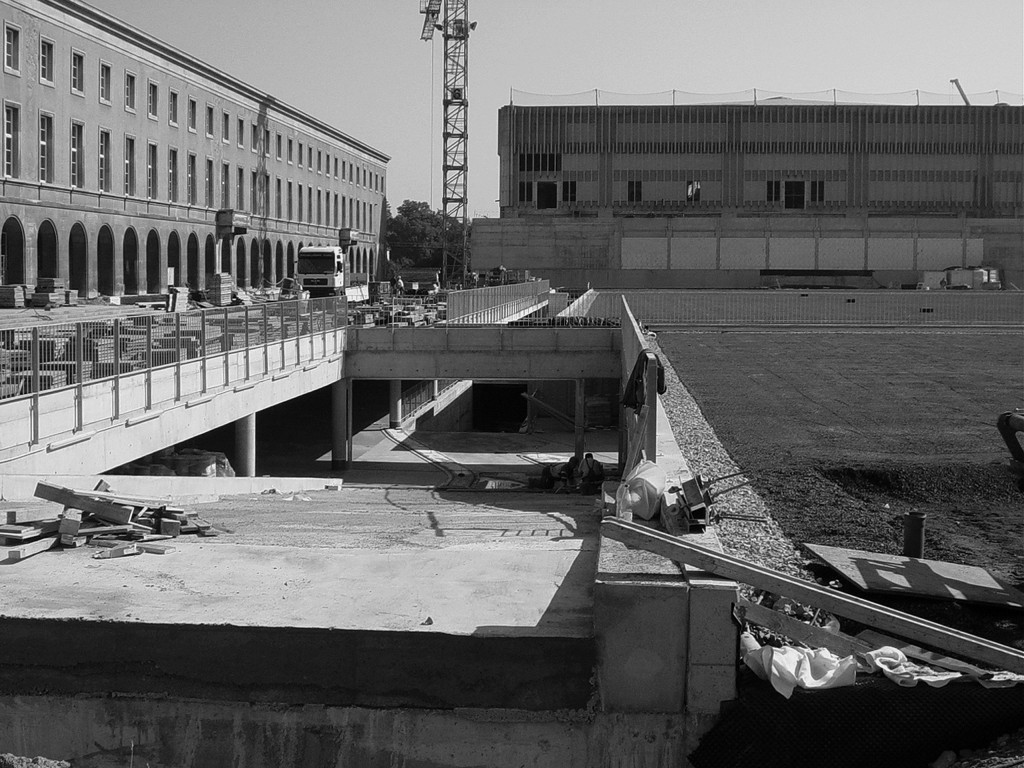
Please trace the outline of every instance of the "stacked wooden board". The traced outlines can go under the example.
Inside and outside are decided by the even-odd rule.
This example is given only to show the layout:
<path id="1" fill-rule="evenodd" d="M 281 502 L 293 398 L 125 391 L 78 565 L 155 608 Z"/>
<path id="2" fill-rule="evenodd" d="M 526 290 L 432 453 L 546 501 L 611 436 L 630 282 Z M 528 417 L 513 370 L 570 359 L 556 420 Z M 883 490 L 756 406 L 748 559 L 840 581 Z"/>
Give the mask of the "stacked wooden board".
<path id="1" fill-rule="evenodd" d="M 25 286 L 19 285 L 2 285 L 0 288 L 0 308 L 22 308 L 26 306 L 26 290 Z"/>
<path id="2" fill-rule="evenodd" d="M 173 538 L 185 533 L 195 533 L 202 536 L 216 536 L 219 532 L 196 514 L 169 505 L 166 501 L 121 495 L 111 492 L 104 482 L 93 491 L 76 491 L 40 481 L 36 486 L 35 496 L 62 505 L 62 511 L 51 516 L 27 515 L 23 512 L 11 511 L 6 513 L 6 524 L 0 525 L 0 563 L 14 563 L 55 547 L 72 548 L 88 545 L 101 548 L 105 551 L 93 556 L 107 558 L 141 553 L 164 554 L 174 551 L 174 547 L 155 543 Z"/>
<path id="3" fill-rule="evenodd" d="M 206 292 L 206 298 L 208 302 L 216 306 L 229 306 L 232 302 L 233 277 L 228 273 L 217 273 L 212 275 L 208 281 Z"/>

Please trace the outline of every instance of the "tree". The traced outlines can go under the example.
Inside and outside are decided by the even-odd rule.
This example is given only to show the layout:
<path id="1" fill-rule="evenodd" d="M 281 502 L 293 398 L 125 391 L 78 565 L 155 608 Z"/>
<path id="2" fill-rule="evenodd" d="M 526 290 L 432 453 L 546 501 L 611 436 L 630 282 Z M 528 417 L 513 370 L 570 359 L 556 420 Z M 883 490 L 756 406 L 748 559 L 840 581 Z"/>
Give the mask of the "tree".
<path id="1" fill-rule="evenodd" d="M 385 212 L 385 243 L 391 254 L 391 262 L 398 268 L 442 268 L 442 258 L 444 233 L 443 228 L 444 222 L 442 212 L 431 209 L 428 202 L 405 200 L 398 208 L 395 216 L 391 216 L 388 208 Z M 464 240 L 460 221 L 448 233 L 450 254 L 460 255 Z"/>

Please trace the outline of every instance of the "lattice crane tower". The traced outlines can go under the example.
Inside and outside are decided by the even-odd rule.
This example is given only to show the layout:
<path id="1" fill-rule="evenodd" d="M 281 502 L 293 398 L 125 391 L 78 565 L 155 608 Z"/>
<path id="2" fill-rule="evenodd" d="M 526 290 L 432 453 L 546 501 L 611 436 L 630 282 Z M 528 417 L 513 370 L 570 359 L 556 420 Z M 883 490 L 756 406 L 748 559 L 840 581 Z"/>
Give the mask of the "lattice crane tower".
<path id="1" fill-rule="evenodd" d="M 468 209 L 467 185 L 468 171 L 467 155 L 468 143 L 468 38 L 477 23 L 468 20 L 468 0 L 420 0 L 420 11 L 424 16 L 421 40 L 432 41 L 435 30 L 442 31 L 444 44 L 443 139 L 443 221 L 442 278 L 445 283 L 466 282 L 469 267 L 467 255 Z M 457 239 L 453 233 L 459 223 L 462 227 Z"/>

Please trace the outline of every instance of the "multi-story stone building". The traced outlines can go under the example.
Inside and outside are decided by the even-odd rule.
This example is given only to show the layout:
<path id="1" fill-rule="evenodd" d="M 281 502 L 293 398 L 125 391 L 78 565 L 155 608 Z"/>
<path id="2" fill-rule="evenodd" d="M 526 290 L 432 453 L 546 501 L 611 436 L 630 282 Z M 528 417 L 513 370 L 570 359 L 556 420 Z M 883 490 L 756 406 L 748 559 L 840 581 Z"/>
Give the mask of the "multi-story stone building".
<path id="1" fill-rule="evenodd" d="M 1024 108 L 1017 106 L 897 106 L 808 103 L 776 99 L 767 104 L 663 106 L 503 107 L 499 112 L 500 218 L 473 221 L 473 267 L 529 268 L 561 283 L 658 287 L 753 286 L 781 281 L 827 284 L 887 284 L 915 282 L 921 270 L 982 264 L 1003 270 L 1005 279 L 1024 287 Z"/>
<path id="2" fill-rule="evenodd" d="M 4 117 L 3 166 L 0 176 L 1 284 L 32 284 L 40 277 L 63 278 L 83 295 L 162 292 L 169 283 L 202 288 L 209 273 L 231 272 L 240 286 L 270 285 L 293 273 L 297 250 L 304 244 L 337 244 L 339 228 L 353 228 L 370 235 L 349 253 L 353 272 L 373 272 L 377 255 L 388 157 L 367 144 L 78 0 L 0 0 L 4 45 L 3 69 L 0 78 Z M 229 252 L 220 253 L 215 240 L 216 210 L 232 209 L 250 214 L 249 232 L 236 238 Z"/>

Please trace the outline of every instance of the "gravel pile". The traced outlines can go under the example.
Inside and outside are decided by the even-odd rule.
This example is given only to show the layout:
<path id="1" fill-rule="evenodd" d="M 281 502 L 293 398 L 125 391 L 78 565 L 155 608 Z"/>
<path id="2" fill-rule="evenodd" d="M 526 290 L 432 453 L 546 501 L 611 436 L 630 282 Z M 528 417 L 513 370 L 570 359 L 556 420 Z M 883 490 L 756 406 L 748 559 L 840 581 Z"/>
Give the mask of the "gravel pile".
<path id="1" fill-rule="evenodd" d="M 801 566 L 806 559 L 786 536 L 771 515 L 764 500 L 750 486 L 742 486 L 715 498 L 715 511 L 720 517 L 714 528 L 726 552 L 756 564 L 792 575 L 807 578 Z M 711 486 L 713 493 L 749 481 L 721 443 L 697 404 L 668 362 L 665 366 L 666 393 L 661 397 L 670 421 L 675 439 L 692 470 L 712 480 L 736 474 Z M 655 349 L 664 362 L 669 360 L 654 343 Z"/>

